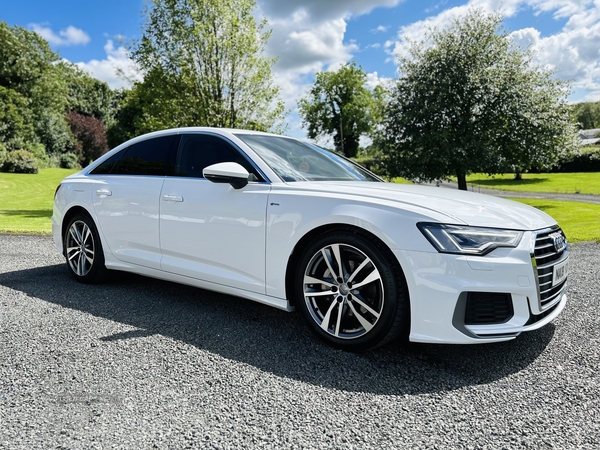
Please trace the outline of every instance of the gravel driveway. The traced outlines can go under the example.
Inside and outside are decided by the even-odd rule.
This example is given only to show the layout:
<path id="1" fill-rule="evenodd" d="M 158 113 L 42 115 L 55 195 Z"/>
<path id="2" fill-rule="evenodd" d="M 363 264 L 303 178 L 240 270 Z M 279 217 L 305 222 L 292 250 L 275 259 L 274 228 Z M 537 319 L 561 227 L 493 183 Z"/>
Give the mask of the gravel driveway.
<path id="1" fill-rule="evenodd" d="M 100 286 L 82 286 L 71 280 L 49 237 L 0 235 L 0 449 L 60 448 L 65 449 L 114 448 L 441 448 L 519 448 L 600 449 L 600 320 L 598 290 L 600 283 L 600 244 L 587 243 L 571 246 L 570 302 L 562 315 L 548 326 L 506 343 L 476 346 L 451 346 L 397 343 L 365 354 L 346 353 L 324 346 L 311 335 L 298 316 L 241 299 L 122 273 Z"/>

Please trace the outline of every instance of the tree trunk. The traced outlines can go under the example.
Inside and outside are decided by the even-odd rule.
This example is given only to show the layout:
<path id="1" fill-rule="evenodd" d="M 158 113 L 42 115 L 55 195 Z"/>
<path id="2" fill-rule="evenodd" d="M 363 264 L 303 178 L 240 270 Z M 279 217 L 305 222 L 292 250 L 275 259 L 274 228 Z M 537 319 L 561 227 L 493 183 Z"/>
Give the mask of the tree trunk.
<path id="1" fill-rule="evenodd" d="M 514 179 L 515 180 L 519 181 L 522 180 L 522 175 L 520 171 L 516 171 L 518 172 L 515 172 Z"/>
<path id="2" fill-rule="evenodd" d="M 462 172 L 458 171 L 457 172 L 456 176 L 457 174 L 458 189 L 461 190 L 467 190 L 466 174 Z"/>

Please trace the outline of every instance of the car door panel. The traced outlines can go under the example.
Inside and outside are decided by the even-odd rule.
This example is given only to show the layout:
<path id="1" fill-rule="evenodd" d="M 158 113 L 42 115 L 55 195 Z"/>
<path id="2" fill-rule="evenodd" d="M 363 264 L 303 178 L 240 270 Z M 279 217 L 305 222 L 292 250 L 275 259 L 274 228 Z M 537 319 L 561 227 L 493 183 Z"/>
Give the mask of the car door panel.
<path id="1" fill-rule="evenodd" d="M 166 175 L 173 172 L 174 157 L 179 139 L 178 135 L 167 135 L 148 139 L 135 143 L 108 159 L 89 174 L 94 181 L 93 192 L 93 204 L 102 235 L 112 254 L 121 261 L 159 269 L 161 256 L 159 232 L 159 198 Z"/>
<path id="2" fill-rule="evenodd" d="M 159 237 L 159 198 L 165 177 L 115 176 L 111 176 L 95 181 L 92 192 L 94 209 L 104 239 L 113 255 L 121 261 L 159 269 L 161 256 Z"/>
<path id="3" fill-rule="evenodd" d="M 160 205 L 160 242 L 163 255 L 161 265 L 162 270 L 212 282 L 260 293 L 265 293 L 265 228 L 266 208 L 270 186 L 266 184 L 252 183 L 241 189 L 237 190 L 227 184 L 215 184 L 203 178 L 172 177 L 166 180 L 162 189 Z"/>

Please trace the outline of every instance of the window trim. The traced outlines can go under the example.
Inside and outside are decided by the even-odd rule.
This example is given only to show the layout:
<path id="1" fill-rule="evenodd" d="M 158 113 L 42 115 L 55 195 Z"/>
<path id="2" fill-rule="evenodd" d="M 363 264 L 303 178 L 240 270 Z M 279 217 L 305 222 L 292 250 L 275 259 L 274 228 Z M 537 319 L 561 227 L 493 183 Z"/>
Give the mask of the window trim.
<path id="1" fill-rule="evenodd" d="M 197 135 L 210 136 L 222 140 L 231 146 L 242 155 L 246 160 L 257 172 L 263 179 L 262 181 L 249 181 L 249 183 L 260 184 L 272 184 L 271 181 L 252 159 L 248 155 L 242 148 L 227 137 L 217 133 L 202 131 L 195 132 L 193 131 L 187 131 L 179 133 L 181 137 L 178 143 L 173 162 L 174 172 L 176 169 L 177 159 L 179 155 L 184 136 L 191 135 Z M 203 177 L 189 177 L 177 175 L 174 173 L 170 175 L 170 177 L 183 178 L 190 178 L 200 180 L 207 180 Z"/>
<path id="2" fill-rule="evenodd" d="M 108 157 L 87 173 L 90 176 L 100 176 L 115 175 L 111 172 L 119 165 L 124 153 L 130 146 L 128 146 L 116 152 L 112 155 Z M 106 173 L 93 173 L 98 169 L 104 164 L 117 156 L 115 164 L 111 168 L 110 172 Z"/>

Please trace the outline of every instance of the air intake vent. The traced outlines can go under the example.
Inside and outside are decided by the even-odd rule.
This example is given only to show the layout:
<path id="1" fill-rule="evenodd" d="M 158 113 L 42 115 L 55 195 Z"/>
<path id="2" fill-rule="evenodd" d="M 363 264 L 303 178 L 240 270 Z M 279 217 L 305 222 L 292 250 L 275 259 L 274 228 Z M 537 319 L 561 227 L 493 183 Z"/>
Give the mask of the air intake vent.
<path id="1" fill-rule="evenodd" d="M 467 302 L 465 314 L 465 325 L 484 325 L 505 323 L 513 317 L 514 313 L 511 295 L 507 293 L 496 293 L 474 292 L 469 292 L 467 296 Z"/>

